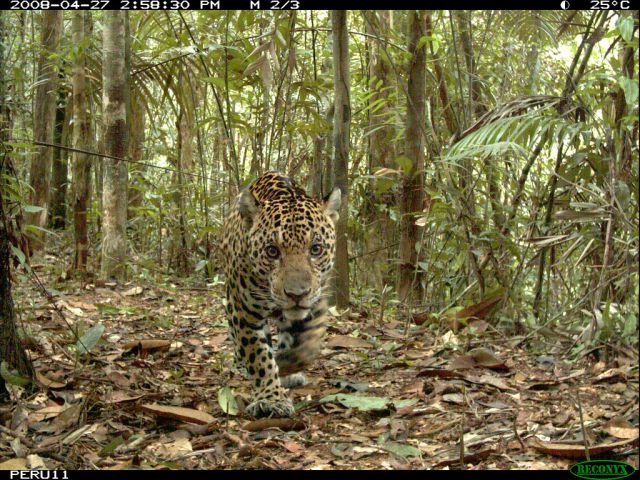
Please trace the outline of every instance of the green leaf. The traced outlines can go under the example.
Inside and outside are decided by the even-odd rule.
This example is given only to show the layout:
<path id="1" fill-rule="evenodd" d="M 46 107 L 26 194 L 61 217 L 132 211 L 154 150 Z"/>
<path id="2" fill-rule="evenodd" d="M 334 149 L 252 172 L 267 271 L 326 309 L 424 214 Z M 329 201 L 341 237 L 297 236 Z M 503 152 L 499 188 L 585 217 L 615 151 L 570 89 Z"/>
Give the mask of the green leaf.
<path id="1" fill-rule="evenodd" d="M 620 17 L 617 23 L 617 28 L 620 33 L 621 37 L 627 42 L 631 42 L 633 38 L 633 32 L 634 24 L 633 17 L 629 15 L 624 16 Z"/>
<path id="2" fill-rule="evenodd" d="M 85 354 L 89 353 L 91 349 L 95 346 L 101 337 L 105 329 L 104 325 L 100 324 L 96 324 L 89 329 L 78 341 L 76 344 L 76 351 L 80 354 Z"/>
<path id="3" fill-rule="evenodd" d="M 214 77 L 206 77 L 204 80 L 210 83 L 214 86 L 220 88 L 225 88 L 225 82 L 224 78 Z"/>
<path id="4" fill-rule="evenodd" d="M 233 392 L 230 387 L 226 386 L 218 390 L 218 402 L 222 410 L 226 413 L 230 415 L 237 415 L 238 411 L 238 406 Z"/>
<path id="5" fill-rule="evenodd" d="M 403 444 L 395 442 L 387 442 L 381 445 L 388 451 L 404 458 L 411 457 L 422 457 L 422 451 L 417 448 L 407 444 Z"/>
<path id="6" fill-rule="evenodd" d="M 13 245 L 10 245 L 11 250 L 13 254 L 17 258 L 19 262 L 22 266 L 26 266 L 26 258 L 24 253 L 18 248 Z"/>
<path id="7" fill-rule="evenodd" d="M 398 409 L 412 405 L 418 402 L 418 399 L 398 400 L 393 400 L 383 397 L 370 397 L 346 394 L 335 394 L 324 397 L 320 401 L 321 403 L 332 402 L 337 402 L 349 408 L 356 408 L 362 411 L 388 410 L 391 403 L 396 409 Z"/>
<path id="8" fill-rule="evenodd" d="M 618 79 L 618 83 L 623 90 L 625 95 L 625 99 L 628 105 L 632 107 L 636 104 L 639 96 L 639 89 L 637 81 L 621 75 Z"/>
<path id="9" fill-rule="evenodd" d="M 412 160 L 405 156 L 400 156 L 395 159 L 396 164 L 403 170 L 406 175 L 410 175 L 413 169 L 413 164 Z"/>
<path id="10" fill-rule="evenodd" d="M 5 361 L 0 362 L 0 375 L 4 380 L 7 383 L 18 386 L 25 386 L 32 382 L 30 378 L 21 376 L 17 371 L 10 371 L 8 365 L 9 364 Z"/>
<path id="11" fill-rule="evenodd" d="M 108 456 L 114 452 L 117 447 L 125 442 L 124 438 L 122 436 L 118 436 L 112 440 L 102 448 L 99 454 L 101 456 Z"/>
<path id="12" fill-rule="evenodd" d="M 33 205 L 24 205 L 23 207 L 23 211 L 29 213 L 34 213 L 39 212 L 44 210 L 44 208 L 39 206 Z"/>
<path id="13" fill-rule="evenodd" d="M 208 262 L 209 261 L 205 259 L 201 259 L 197 264 L 195 268 L 195 272 L 198 272 L 204 269 Z"/>

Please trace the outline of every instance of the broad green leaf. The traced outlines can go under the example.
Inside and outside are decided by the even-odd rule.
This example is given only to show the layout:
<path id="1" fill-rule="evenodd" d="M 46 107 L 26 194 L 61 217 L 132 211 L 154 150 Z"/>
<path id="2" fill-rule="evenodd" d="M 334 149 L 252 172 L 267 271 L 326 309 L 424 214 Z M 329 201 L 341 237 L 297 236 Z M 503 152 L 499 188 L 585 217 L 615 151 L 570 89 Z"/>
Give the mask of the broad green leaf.
<path id="1" fill-rule="evenodd" d="M 405 156 L 400 156 L 395 159 L 396 164 L 403 170 L 405 174 L 410 175 L 413 169 L 413 164 L 412 160 Z"/>
<path id="2" fill-rule="evenodd" d="M 29 213 L 34 213 L 39 212 L 44 210 L 44 208 L 39 206 L 33 205 L 24 205 L 23 207 L 23 211 Z"/>
<path id="3" fill-rule="evenodd" d="M 76 343 L 76 351 L 80 354 L 86 354 L 90 352 L 97 343 L 101 337 L 105 329 L 104 325 L 100 324 L 96 324 L 89 329 Z"/>
<path id="4" fill-rule="evenodd" d="M 620 33 L 621 37 L 627 42 L 631 42 L 633 38 L 634 21 L 632 16 L 628 15 L 620 17 L 617 23 L 617 28 Z"/>
<path id="5" fill-rule="evenodd" d="M 18 248 L 13 245 L 10 245 L 11 250 L 12 252 L 16 257 L 21 265 L 25 266 L 26 264 L 26 258 L 24 253 Z"/>
<path id="6" fill-rule="evenodd" d="M 418 402 L 418 399 L 398 400 L 394 400 L 383 397 L 372 397 L 344 394 L 335 394 L 324 397 L 319 401 L 323 403 L 330 402 L 337 402 L 349 408 L 356 408 L 362 411 L 387 410 L 390 403 L 397 409 L 413 405 Z"/>
<path id="7" fill-rule="evenodd" d="M 197 263 L 197 264 L 195 268 L 195 272 L 198 272 L 202 270 L 207 265 L 208 261 L 209 260 L 203 259 Z"/>
<path id="8" fill-rule="evenodd" d="M 5 360 L 0 363 L 0 374 L 6 383 L 13 385 L 20 386 L 25 386 L 32 382 L 30 378 L 21 376 L 17 371 L 10 371 L 8 364 Z"/>
<path id="9" fill-rule="evenodd" d="M 629 205 L 631 197 L 631 193 L 628 185 L 621 181 L 616 182 L 615 190 L 616 198 L 622 209 L 626 209 Z"/>
<path id="10" fill-rule="evenodd" d="M 618 83 L 624 92 L 626 103 L 630 106 L 634 106 L 637 102 L 639 94 L 639 89 L 637 80 L 631 79 L 621 75 L 618 79 Z"/>
<path id="11" fill-rule="evenodd" d="M 395 442 L 386 442 L 381 446 L 390 452 L 395 454 L 404 458 L 411 457 L 422 457 L 422 451 L 417 448 L 407 444 L 403 444 Z"/>
<path id="12" fill-rule="evenodd" d="M 115 315 L 120 313 L 120 310 L 116 307 L 112 305 L 99 303 L 94 304 L 99 312 L 105 314 L 111 314 Z"/>
<path id="13" fill-rule="evenodd" d="M 117 447 L 125 442 L 124 438 L 122 436 L 118 436 L 112 440 L 102 448 L 99 454 L 101 456 L 108 456 L 114 452 Z"/>
<path id="14" fill-rule="evenodd" d="M 218 402 L 222 410 L 226 413 L 230 415 L 237 415 L 238 411 L 238 406 L 233 392 L 230 387 L 226 386 L 218 390 Z"/>

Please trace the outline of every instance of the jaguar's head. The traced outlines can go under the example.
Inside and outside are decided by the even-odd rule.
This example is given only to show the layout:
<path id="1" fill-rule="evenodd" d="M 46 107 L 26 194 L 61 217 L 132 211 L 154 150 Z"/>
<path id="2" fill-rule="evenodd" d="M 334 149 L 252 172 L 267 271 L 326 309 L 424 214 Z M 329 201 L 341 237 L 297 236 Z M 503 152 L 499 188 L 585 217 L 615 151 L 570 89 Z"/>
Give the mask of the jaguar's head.
<path id="1" fill-rule="evenodd" d="M 324 200 L 320 201 L 304 196 L 284 196 L 260 203 L 248 189 L 241 194 L 239 200 L 239 211 L 249 232 L 249 252 L 254 275 L 261 284 L 269 287 L 273 308 L 282 310 L 289 319 L 305 318 L 313 306 L 323 294 L 323 288 L 334 263 L 336 236 L 336 226 L 341 200 L 341 190 L 337 188 Z"/>

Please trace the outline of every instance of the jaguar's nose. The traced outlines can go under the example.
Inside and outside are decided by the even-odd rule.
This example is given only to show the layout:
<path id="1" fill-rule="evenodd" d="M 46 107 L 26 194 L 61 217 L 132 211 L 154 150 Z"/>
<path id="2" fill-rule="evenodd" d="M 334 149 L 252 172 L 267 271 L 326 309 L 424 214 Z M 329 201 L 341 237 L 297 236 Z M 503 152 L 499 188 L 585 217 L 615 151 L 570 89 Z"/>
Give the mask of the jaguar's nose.
<path id="1" fill-rule="evenodd" d="M 307 296 L 311 292 L 310 288 L 302 287 L 291 287 L 289 288 L 285 288 L 284 291 L 287 296 L 288 297 L 297 303 L 298 303 Z"/>

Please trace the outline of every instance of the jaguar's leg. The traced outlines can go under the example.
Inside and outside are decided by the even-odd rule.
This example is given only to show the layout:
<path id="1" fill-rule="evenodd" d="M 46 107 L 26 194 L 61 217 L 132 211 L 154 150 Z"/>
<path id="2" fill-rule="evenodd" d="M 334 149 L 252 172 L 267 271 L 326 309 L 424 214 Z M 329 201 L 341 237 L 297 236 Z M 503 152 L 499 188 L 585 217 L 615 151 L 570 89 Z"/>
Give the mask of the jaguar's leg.
<path id="1" fill-rule="evenodd" d="M 289 351 L 294 344 L 295 340 L 292 334 L 286 330 L 287 323 L 284 319 L 281 311 L 274 311 L 271 317 L 274 321 L 278 329 L 278 333 L 276 347 L 276 359 L 285 355 L 285 352 Z M 301 372 L 297 372 L 284 376 L 280 376 L 281 385 L 285 388 L 289 389 L 299 386 L 306 385 L 307 381 L 305 374 Z"/>
<path id="2" fill-rule="evenodd" d="M 275 320 L 278 327 L 278 349 L 276 358 L 281 374 L 286 378 L 286 385 L 290 387 L 307 383 L 303 375 L 298 373 L 316 357 L 320 350 L 322 339 L 326 330 L 326 304 L 321 302 L 304 316 L 300 316 L 295 312 L 283 312 L 285 313 Z"/>
<path id="3" fill-rule="evenodd" d="M 233 310 L 230 303 L 229 296 L 229 291 L 227 291 L 226 309 L 228 320 L 229 332 L 233 347 L 233 357 L 234 355 L 232 371 L 246 379 L 249 378 L 248 372 L 241 356 L 238 348 L 237 333 L 232 322 L 233 315 L 232 317 Z"/>
<path id="4" fill-rule="evenodd" d="M 231 319 L 232 329 L 235 333 L 235 341 L 237 354 L 246 368 L 254 390 L 254 401 L 249 404 L 246 410 L 252 416 L 263 416 L 288 417 L 294 415 L 295 410 L 291 401 L 287 396 L 285 388 L 281 385 L 278 372 L 278 366 L 275 360 L 265 327 L 265 320 L 248 320 L 246 315 L 234 312 Z"/>

